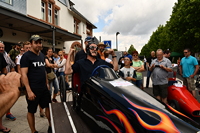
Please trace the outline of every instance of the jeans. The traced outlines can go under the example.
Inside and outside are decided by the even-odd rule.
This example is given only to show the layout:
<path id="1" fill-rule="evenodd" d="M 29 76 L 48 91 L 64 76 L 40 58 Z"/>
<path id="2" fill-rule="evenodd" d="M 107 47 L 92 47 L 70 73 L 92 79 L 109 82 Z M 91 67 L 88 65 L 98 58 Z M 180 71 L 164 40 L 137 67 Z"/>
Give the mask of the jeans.
<path id="1" fill-rule="evenodd" d="M 146 84 L 146 88 L 150 87 L 149 86 L 149 82 L 151 75 L 151 71 L 147 71 L 147 77 Z"/>
<path id="2" fill-rule="evenodd" d="M 50 91 L 51 96 L 52 94 L 52 85 L 54 88 L 54 94 L 57 94 L 59 90 L 59 85 L 57 75 L 54 80 L 49 83 Z"/>

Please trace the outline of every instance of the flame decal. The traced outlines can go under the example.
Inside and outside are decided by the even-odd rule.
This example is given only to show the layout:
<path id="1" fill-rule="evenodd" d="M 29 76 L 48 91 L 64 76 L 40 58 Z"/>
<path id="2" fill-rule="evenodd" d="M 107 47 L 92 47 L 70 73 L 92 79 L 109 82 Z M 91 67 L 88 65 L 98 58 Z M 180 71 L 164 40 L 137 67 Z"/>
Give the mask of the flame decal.
<path id="1" fill-rule="evenodd" d="M 117 133 L 121 133 L 122 132 L 121 129 L 116 126 L 112 121 L 107 118 L 103 116 L 98 116 L 106 120 L 110 123 L 111 123 L 112 126 L 116 129 Z"/>
<path id="2" fill-rule="evenodd" d="M 121 123 L 122 124 L 124 125 L 126 132 L 127 133 L 136 133 L 134 129 L 132 127 L 127 118 L 120 110 L 114 109 L 109 111 L 105 110 L 103 106 L 100 104 L 105 113 L 109 115 L 111 114 L 115 114 L 117 116 Z"/>
<path id="3" fill-rule="evenodd" d="M 168 108 L 174 112 L 187 118 L 193 121 L 191 118 L 185 115 L 173 108 L 169 105 L 167 103 Z"/>
<path id="4" fill-rule="evenodd" d="M 132 109 L 130 109 L 136 116 L 140 124 L 144 127 L 149 130 L 158 130 L 162 131 L 166 133 L 180 133 L 180 132 L 175 126 L 169 117 L 164 113 L 160 111 L 153 109 L 145 107 L 140 106 L 133 103 L 128 99 L 124 96 L 125 99 L 134 107 L 141 110 L 144 110 L 152 112 L 160 116 L 161 120 L 157 125 L 150 125 L 144 122 L 140 117 L 136 111 Z"/>

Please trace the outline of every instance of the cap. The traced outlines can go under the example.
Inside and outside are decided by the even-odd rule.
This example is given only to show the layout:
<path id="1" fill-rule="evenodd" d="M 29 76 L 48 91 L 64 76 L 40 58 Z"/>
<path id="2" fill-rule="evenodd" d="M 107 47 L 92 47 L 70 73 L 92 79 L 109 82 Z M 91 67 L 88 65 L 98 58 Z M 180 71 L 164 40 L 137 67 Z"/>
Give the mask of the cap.
<path id="1" fill-rule="evenodd" d="M 87 36 L 85 39 L 85 42 L 87 42 L 91 41 L 92 37 L 91 36 Z"/>
<path id="2" fill-rule="evenodd" d="M 98 45 L 98 46 L 102 46 L 107 47 L 107 45 L 102 42 L 101 41 Z"/>
<path id="3" fill-rule="evenodd" d="M 44 40 L 38 35 L 32 35 L 29 41 L 34 40 L 35 41 L 40 40 Z"/>
<path id="4" fill-rule="evenodd" d="M 128 55 L 124 56 L 124 58 L 127 57 L 131 60 L 129 61 L 132 61 L 132 57 L 129 53 Z"/>

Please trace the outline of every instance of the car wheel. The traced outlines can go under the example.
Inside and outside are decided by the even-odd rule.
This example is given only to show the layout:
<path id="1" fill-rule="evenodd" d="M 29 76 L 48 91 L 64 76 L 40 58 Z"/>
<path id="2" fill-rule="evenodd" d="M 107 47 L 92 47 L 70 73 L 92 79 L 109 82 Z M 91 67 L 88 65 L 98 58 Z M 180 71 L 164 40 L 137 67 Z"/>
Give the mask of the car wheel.
<path id="1" fill-rule="evenodd" d="M 178 103 L 179 102 L 175 100 L 171 100 L 169 104 L 170 106 L 178 111 L 180 111 L 180 107 Z"/>

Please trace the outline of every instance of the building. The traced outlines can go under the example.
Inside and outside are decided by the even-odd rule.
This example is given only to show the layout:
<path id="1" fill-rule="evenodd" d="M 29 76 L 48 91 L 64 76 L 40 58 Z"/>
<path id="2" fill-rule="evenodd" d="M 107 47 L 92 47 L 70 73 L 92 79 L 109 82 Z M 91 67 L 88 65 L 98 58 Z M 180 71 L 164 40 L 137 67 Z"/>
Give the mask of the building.
<path id="1" fill-rule="evenodd" d="M 77 45 L 83 47 L 83 41 L 85 37 L 89 36 L 93 36 L 93 29 L 97 28 L 72 6 L 75 4 L 69 0 L 0 0 L 0 41 L 3 41 L 5 45 L 7 51 L 11 49 L 12 45 L 20 41 L 25 41 L 29 40 L 30 36 L 34 34 L 38 34 L 43 37 L 44 41 L 43 40 L 44 52 L 47 47 L 54 47 L 56 51 L 63 49 L 68 52 L 71 45 Z"/>

